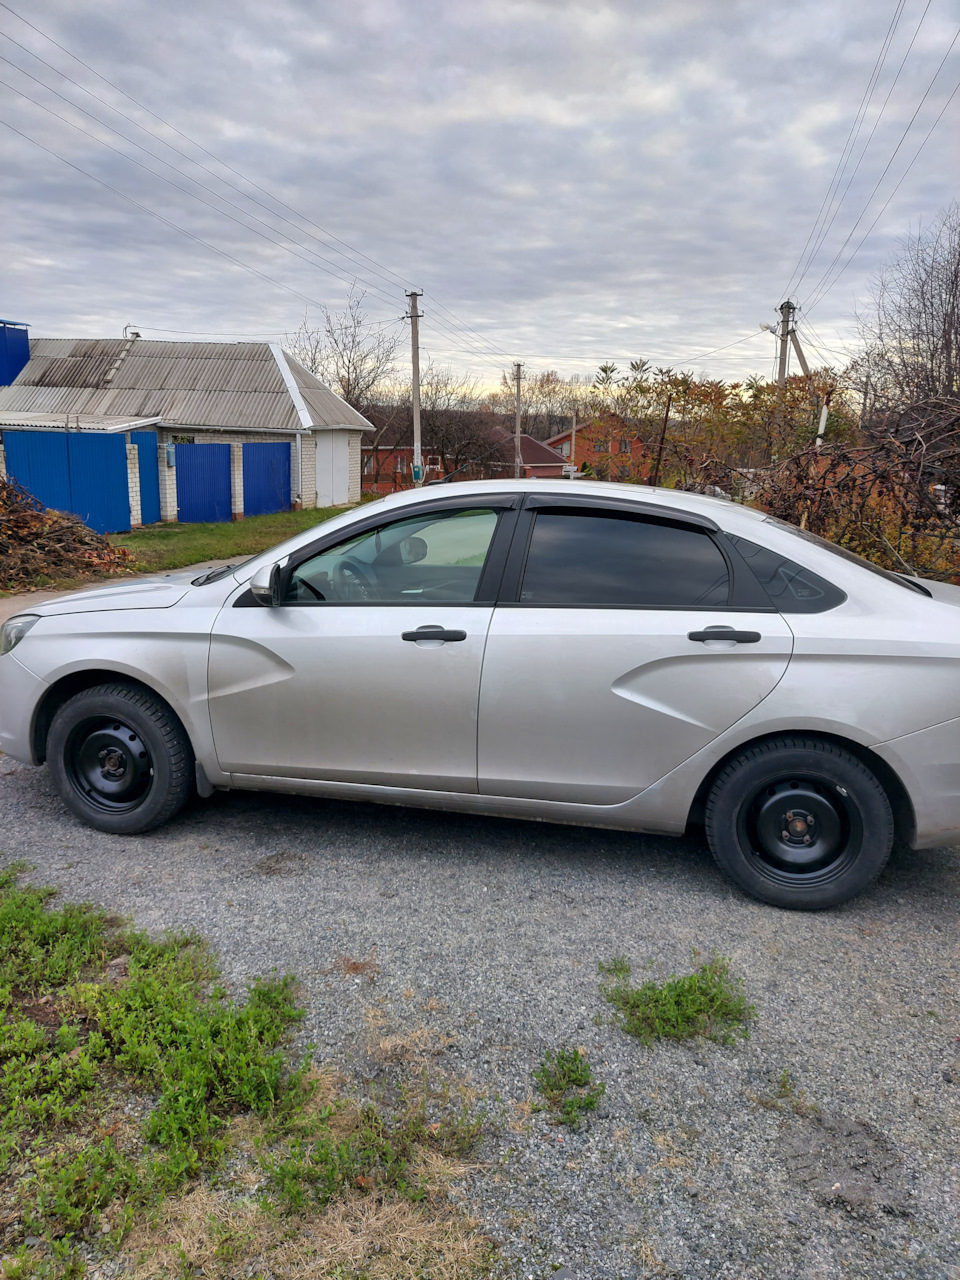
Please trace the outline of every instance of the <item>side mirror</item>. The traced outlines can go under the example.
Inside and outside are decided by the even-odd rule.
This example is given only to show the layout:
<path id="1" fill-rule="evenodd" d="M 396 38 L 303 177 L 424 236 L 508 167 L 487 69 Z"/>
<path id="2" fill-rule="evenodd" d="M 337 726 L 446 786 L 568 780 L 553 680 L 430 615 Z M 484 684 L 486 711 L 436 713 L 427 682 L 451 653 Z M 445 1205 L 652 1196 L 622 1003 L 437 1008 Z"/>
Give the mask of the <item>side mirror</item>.
<path id="1" fill-rule="evenodd" d="M 276 562 L 262 567 L 256 571 L 249 584 L 250 591 L 257 603 L 266 607 L 277 607 L 282 603 L 283 595 L 282 566 Z"/>

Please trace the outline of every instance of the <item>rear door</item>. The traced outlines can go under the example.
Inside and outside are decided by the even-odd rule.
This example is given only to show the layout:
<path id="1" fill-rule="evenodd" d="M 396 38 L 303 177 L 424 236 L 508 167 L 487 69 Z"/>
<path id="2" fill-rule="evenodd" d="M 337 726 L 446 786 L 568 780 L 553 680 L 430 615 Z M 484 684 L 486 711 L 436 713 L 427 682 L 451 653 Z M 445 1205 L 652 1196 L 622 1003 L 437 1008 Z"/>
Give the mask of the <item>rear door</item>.
<path id="1" fill-rule="evenodd" d="M 679 513 L 640 512 L 636 504 L 538 495 L 527 500 L 519 522 L 501 597 L 490 624 L 482 673 L 478 741 L 479 791 L 484 794 L 602 805 L 622 803 L 661 778 L 730 727 L 769 694 L 786 670 L 793 646 L 790 629 L 712 523 Z"/>

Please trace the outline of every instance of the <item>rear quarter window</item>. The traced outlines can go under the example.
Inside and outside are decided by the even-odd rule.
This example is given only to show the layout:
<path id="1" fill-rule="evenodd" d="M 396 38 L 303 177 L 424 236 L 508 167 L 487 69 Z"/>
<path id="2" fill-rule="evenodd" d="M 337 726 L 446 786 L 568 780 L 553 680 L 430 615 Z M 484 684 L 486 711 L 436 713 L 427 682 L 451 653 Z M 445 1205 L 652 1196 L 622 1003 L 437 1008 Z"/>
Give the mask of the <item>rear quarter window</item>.
<path id="1" fill-rule="evenodd" d="M 726 535 L 755 576 L 773 605 L 782 613 L 820 613 L 833 608 L 844 602 L 847 598 L 844 592 L 818 575 L 778 553 L 731 534 Z"/>

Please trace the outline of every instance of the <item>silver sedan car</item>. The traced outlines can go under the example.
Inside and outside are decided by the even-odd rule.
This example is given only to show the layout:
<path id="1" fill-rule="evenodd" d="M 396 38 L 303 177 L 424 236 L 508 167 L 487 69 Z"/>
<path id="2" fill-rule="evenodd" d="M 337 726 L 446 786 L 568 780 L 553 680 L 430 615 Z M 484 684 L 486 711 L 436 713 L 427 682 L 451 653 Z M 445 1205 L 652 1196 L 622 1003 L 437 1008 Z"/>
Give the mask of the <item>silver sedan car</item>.
<path id="1" fill-rule="evenodd" d="M 718 865 L 748 894 L 781 907 L 822 909 L 851 898 L 880 874 L 896 836 L 917 848 L 960 841 L 960 588 L 897 576 L 751 509 L 703 496 L 595 482 L 496 481 L 410 491 L 346 512 L 245 563 L 191 578 L 182 574 L 99 587 L 43 604 L 4 623 L 0 645 L 0 749 L 21 761 L 47 765 L 63 801 L 81 820 L 105 832 L 141 833 L 170 819 L 193 793 L 235 788 L 291 792 L 675 835 L 702 824 Z"/>

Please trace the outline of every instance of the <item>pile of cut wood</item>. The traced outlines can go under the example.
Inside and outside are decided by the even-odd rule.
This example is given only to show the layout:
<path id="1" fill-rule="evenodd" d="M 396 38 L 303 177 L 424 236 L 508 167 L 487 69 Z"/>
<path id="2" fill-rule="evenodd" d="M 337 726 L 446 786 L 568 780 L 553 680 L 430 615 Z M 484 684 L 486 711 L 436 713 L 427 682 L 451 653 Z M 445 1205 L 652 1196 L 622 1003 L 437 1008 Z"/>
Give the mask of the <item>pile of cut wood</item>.
<path id="1" fill-rule="evenodd" d="M 18 590 L 51 581 L 122 572 L 129 568 L 129 553 L 125 548 L 113 547 L 106 538 L 87 527 L 77 515 L 46 509 L 15 480 L 0 478 L 0 590 Z"/>

